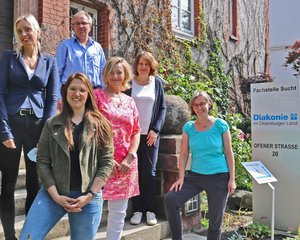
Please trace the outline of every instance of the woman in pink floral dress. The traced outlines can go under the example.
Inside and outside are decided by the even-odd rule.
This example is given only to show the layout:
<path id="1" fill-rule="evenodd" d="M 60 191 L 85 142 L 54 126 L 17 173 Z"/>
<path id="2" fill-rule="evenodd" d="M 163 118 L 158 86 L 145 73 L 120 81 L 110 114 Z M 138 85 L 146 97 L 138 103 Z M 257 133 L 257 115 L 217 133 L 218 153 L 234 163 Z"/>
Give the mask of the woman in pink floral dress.
<path id="1" fill-rule="evenodd" d="M 132 79 L 132 71 L 130 66 L 122 57 L 112 57 L 107 62 L 103 71 L 103 76 L 105 87 L 104 89 L 97 89 L 94 91 L 98 108 L 112 124 L 114 144 L 114 169 L 113 173 L 108 180 L 103 191 L 103 199 L 108 201 L 108 213 L 107 240 L 117 240 L 121 239 L 128 201 L 128 199 L 139 194 L 137 162 L 136 152 L 139 144 L 140 134 L 140 130 L 138 112 L 134 100 L 121 92 L 127 89 L 128 80 Z"/>

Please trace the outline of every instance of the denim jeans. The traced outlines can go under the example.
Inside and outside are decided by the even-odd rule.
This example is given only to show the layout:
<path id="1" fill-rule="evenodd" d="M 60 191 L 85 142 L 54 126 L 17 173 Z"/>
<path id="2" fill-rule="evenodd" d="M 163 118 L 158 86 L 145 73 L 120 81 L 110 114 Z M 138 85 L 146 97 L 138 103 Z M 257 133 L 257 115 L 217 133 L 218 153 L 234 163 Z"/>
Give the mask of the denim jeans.
<path id="1" fill-rule="evenodd" d="M 22 240 L 26 240 L 30 235 L 29 239 L 38 240 L 43 240 L 49 232 L 54 226 L 67 212 L 64 208 L 55 202 L 43 187 L 39 192 L 31 207 L 27 216 L 19 239 Z M 102 194 L 100 191 L 93 200 L 83 207 L 81 212 L 75 213 L 68 213 L 69 221 L 70 225 L 71 239 L 74 240 L 92 240 L 94 239 L 100 223 L 102 211 L 102 206 L 103 202 L 102 198 Z M 75 198 L 82 195 L 82 192 L 72 191 L 69 196 Z"/>

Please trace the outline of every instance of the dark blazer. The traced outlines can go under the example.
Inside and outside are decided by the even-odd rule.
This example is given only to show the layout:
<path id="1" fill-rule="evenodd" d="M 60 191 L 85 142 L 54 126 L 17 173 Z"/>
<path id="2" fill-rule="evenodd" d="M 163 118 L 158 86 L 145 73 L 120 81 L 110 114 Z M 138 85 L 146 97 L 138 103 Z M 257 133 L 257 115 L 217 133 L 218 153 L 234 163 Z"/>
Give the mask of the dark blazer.
<path id="1" fill-rule="evenodd" d="M 150 125 L 148 131 L 152 130 L 157 133 L 160 133 L 163 127 L 165 120 L 166 113 L 167 109 L 164 94 L 162 83 L 159 79 L 155 77 L 155 99 L 153 107 L 151 120 Z M 131 88 L 127 90 L 124 93 L 130 96 L 131 96 L 132 92 Z"/>
<path id="2" fill-rule="evenodd" d="M 55 58 L 41 53 L 34 74 L 30 80 L 29 80 L 24 63 L 21 58 L 17 56 L 16 52 L 5 50 L 0 57 L 0 140 L 2 142 L 13 137 L 9 126 L 8 115 L 13 115 L 17 113 L 27 96 L 28 96 L 34 112 L 37 118 L 40 118 L 44 121 L 55 114 L 57 106 L 58 80 L 58 72 Z"/>

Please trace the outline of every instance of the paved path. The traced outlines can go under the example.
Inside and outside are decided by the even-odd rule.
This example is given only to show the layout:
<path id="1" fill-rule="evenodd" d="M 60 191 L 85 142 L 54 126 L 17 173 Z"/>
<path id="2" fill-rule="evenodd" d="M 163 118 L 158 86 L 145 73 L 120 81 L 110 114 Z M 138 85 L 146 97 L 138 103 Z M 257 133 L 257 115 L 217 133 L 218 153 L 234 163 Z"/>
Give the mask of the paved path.
<path id="1" fill-rule="evenodd" d="M 183 238 L 183 240 L 204 240 L 208 239 L 206 237 L 191 233 L 187 234 L 185 234 Z M 167 239 L 163 239 L 166 240 L 171 240 L 171 238 L 165 238 Z"/>

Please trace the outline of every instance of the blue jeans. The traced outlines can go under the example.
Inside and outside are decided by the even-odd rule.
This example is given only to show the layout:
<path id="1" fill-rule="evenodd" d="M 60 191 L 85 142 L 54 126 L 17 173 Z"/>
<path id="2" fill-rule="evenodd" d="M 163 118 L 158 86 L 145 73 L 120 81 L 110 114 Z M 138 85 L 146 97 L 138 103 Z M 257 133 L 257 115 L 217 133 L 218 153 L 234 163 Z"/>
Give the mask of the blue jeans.
<path id="1" fill-rule="evenodd" d="M 39 192 L 32 205 L 27 216 L 19 239 L 22 240 L 26 240 L 30 235 L 29 239 L 38 240 L 43 240 L 49 232 L 55 225 L 67 212 L 64 208 L 55 202 L 43 187 Z M 102 211 L 102 206 L 103 202 L 102 198 L 102 194 L 100 191 L 93 200 L 83 207 L 81 212 L 75 213 L 68 213 L 69 221 L 70 225 L 71 239 L 74 240 L 92 240 L 94 239 L 100 223 Z M 81 192 L 73 191 L 70 193 L 70 197 L 75 198 L 83 194 Z"/>

